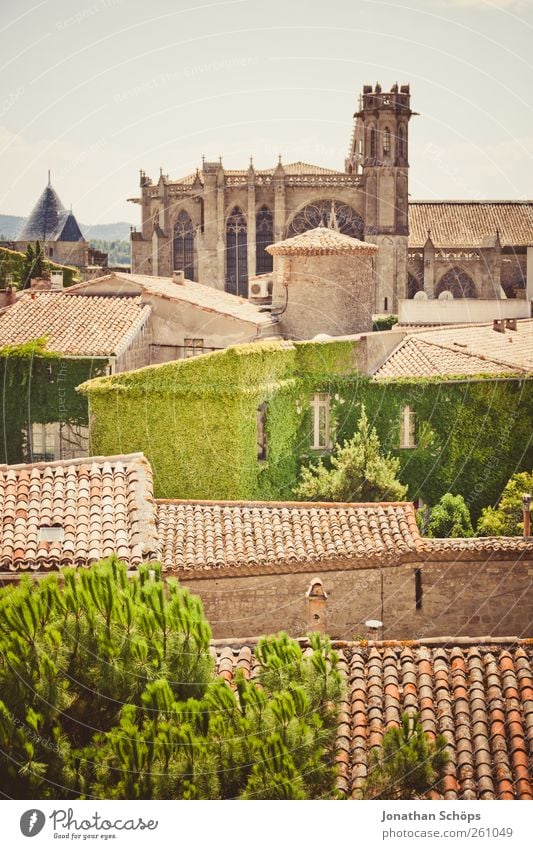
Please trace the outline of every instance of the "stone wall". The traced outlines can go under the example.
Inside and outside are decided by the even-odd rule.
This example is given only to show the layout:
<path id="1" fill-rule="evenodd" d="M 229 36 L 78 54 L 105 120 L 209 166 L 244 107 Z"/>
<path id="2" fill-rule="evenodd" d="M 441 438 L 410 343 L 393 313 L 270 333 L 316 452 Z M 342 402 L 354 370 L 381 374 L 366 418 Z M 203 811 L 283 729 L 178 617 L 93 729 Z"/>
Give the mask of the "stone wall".
<path id="1" fill-rule="evenodd" d="M 369 636 L 365 622 L 373 618 L 384 622 L 382 637 L 386 639 L 415 639 L 439 635 L 462 636 L 533 636 L 533 561 L 517 560 L 506 555 L 475 557 L 468 553 L 459 559 L 411 562 L 385 568 L 327 569 L 321 564 L 314 570 L 289 574 L 272 572 L 254 576 L 215 576 L 196 578 L 184 573 L 178 574 L 180 582 L 201 597 L 216 638 L 252 636 L 286 630 L 293 636 L 302 636 L 312 629 L 307 592 L 313 578 L 321 577 L 327 596 L 325 611 L 326 632 L 338 640 Z M 383 579 L 383 607 L 380 599 Z"/>

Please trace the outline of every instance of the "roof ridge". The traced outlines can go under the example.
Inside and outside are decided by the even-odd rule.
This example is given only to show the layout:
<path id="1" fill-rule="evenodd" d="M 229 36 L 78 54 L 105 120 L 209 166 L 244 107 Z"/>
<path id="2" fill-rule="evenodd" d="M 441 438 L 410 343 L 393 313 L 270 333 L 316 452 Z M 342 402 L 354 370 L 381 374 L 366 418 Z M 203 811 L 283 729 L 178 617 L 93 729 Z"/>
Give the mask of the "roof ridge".
<path id="1" fill-rule="evenodd" d="M 41 461 L 36 463 L 4 464 L 0 464 L 0 471 L 32 469 L 58 468 L 63 467 L 93 464 L 98 464 L 124 462 L 131 462 L 147 460 L 143 452 L 136 452 L 130 454 L 112 455 L 108 456 L 102 455 L 50 461 Z"/>
<path id="2" fill-rule="evenodd" d="M 160 499 L 155 499 L 157 504 L 191 505 L 206 506 L 251 506 L 274 507 L 293 507 L 298 508 L 302 507 L 323 508 L 348 508 L 359 507 L 363 508 L 390 507 L 403 507 L 412 509 L 414 512 L 414 507 L 413 503 L 409 501 L 371 502 L 319 502 L 287 501 L 262 501 L 244 500 L 190 499 Z"/>
<path id="3" fill-rule="evenodd" d="M 489 635 L 480 637 L 460 636 L 440 636 L 402 640 L 396 639 L 384 640 L 347 640 L 331 639 L 332 648 L 403 648 L 448 646 L 451 648 L 468 646 L 513 645 L 533 645 L 533 638 L 523 638 L 516 636 L 507 636 L 495 637 Z M 216 638 L 210 641 L 211 646 L 223 648 L 243 647 L 247 645 L 256 645 L 264 636 Z M 303 647 L 307 647 L 312 644 L 308 637 L 293 638 Z"/>
<path id="4" fill-rule="evenodd" d="M 441 342 L 431 341 L 426 339 L 422 339 L 418 336 L 414 335 L 408 338 L 416 339 L 426 345 L 436 347 L 443 350 L 447 350 L 459 355 L 486 362 L 492 362 L 499 366 L 504 365 L 515 370 L 528 374 L 528 370 L 521 366 L 518 366 L 505 360 L 499 360 L 482 353 L 475 353 L 472 351 L 460 349 L 456 347 L 454 342 L 447 344 Z"/>

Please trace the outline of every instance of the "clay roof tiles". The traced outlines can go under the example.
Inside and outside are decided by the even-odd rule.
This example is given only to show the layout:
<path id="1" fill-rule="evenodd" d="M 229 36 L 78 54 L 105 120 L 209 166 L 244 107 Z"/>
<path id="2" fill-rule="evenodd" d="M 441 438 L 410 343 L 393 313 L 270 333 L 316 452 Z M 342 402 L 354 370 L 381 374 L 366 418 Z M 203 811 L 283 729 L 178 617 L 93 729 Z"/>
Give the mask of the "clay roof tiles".
<path id="1" fill-rule="evenodd" d="M 420 248 L 426 243 L 429 229 L 433 244 L 437 247 L 480 247 L 487 238 L 494 237 L 498 231 L 502 246 L 522 247 L 533 244 L 533 201 L 410 201 L 409 206 L 409 247 Z"/>
<path id="2" fill-rule="evenodd" d="M 370 558 L 384 561 L 400 554 L 415 550 L 419 538 L 413 508 L 410 503 L 356 504 L 233 502 L 211 502 L 157 501 L 157 520 L 163 568 L 209 573 L 215 570 L 258 568 L 276 565 L 312 564 L 332 560 L 359 561 Z"/>
<path id="3" fill-rule="evenodd" d="M 0 316 L 0 347 L 6 345 L 18 345 L 44 336 L 48 338 L 47 349 L 64 355 L 82 357 L 119 355 L 147 321 L 151 311 L 151 306 L 141 304 L 141 298 L 123 299 L 92 296 L 88 297 L 71 295 L 67 297 L 65 292 L 37 291 L 25 293 Z"/>
<path id="4" fill-rule="evenodd" d="M 142 454 L 85 458 L 46 463 L 0 466 L 0 570 L 5 572 L 23 570 L 56 569 L 66 565 L 85 566 L 114 553 L 131 567 L 152 558 L 156 550 L 151 468 Z M 40 528 L 61 527 L 61 540 L 46 541 Z"/>
<path id="5" fill-rule="evenodd" d="M 327 227 L 320 226 L 307 231 L 269 246 L 265 249 L 272 255 L 292 256 L 301 255 L 330 255 L 375 253 L 378 249 L 376 245 L 349 236 Z"/>
<path id="6" fill-rule="evenodd" d="M 339 667 L 346 686 L 345 696 L 338 707 L 337 741 L 338 787 L 347 797 L 357 797 L 368 774 L 371 750 L 381 745 L 386 730 L 398 725 L 403 712 L 419 712 L 424 730 L 433 740 L 440 732 L 446 738 L 448 759 L 440 799 L 533 799 L 533 779 L 531 769 L 533 754 L 533 641 L 514 638 L 463 638 L 443 637 L 418 641 L 363 643 L 332 642 L 340 657 Z M 213 646 L 218 674 L 233 687 L 238 667 L 249 678 L 258 678 L 259 668 L 254 652 L 255 640 L 245 640 L 226 645 L 218 640 Z M 306 640 L 301 640 L 302 650 L 306 648 Z"/>

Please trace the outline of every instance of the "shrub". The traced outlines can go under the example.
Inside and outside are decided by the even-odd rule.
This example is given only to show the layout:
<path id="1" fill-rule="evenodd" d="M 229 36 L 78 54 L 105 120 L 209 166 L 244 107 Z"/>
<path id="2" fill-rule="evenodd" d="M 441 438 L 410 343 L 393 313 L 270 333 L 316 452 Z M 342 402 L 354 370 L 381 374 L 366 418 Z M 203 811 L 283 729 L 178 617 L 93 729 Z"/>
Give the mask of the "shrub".
<path id="1" fill-rule="evenodd" d="M 453 495 L 447 492 L 430 511 L 429 520 L 425 529 L 427 536 L 439 538 L 450 537 L 474 537 L 474 532 L 468 507 L 462 495 Z"/>
<path id="2" fill-rule="evenodd" d="M 522 535 L 524 529 L 523 524 L 523 516 L 522 493 L 533 494 L 533 472 L 521 472 L 512 476 L 505 487 L 497 507 L 490 506 L 483 509 L 477 527 L 477 536 L 517 536 Z"/>

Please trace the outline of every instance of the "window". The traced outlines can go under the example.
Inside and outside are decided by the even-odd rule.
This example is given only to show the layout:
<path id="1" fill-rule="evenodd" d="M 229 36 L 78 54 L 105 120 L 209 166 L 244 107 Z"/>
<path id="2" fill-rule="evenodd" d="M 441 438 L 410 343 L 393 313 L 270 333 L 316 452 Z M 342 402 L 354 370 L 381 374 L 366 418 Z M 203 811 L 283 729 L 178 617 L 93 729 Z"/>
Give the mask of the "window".
<path id="1" fill-rule="evenodd" d="M 59 422 L 52 423 L 32 423 L 30 431 L 28 448 L 29 462 L 48 462 L 59 458 Z"/>
<path id="2" fill-rule="evenodd" d="M 265 461 L 267 458 L 267 436 L 266 427 L 267 405 L 266 403 L 262 403 L 257 407 L 256 424 L 257 456 L 258 461 Z"/>
<path id="3" fill-rule="evenodd" d="M 402 416 L 400 424 L 400 448 L 412 448 L 416 447 L 416 416 L 414 410 L 409 406 L 405 406 L 402 411 Z"/>
<path id="4" fill-rule="evenodd" d="M 398 156 L 401 160 L 406 158 L 406 135 L 404 126 L 400 125 L 398 132 Z"/>
<path id="5" fill-rule="evenodd" d="M 330 396 L 326 393 L 316 393 L 313 398 L 311 403 L 312 409 L 312 425 L 313 429 L 312 436 L 312 448 L 326 450 L 331 447 L 330 430 Z"/>
<path id="6" fill-rule="evenodd" d="M 247 237 L 247 222 L 245 216 L 239 208 L 235 207 L 228 218 L 226 226 L 226 290 L 230 293 L 244 297 L 248 297 Z"/>
<path id="7" fill-rule="evenodd" d="M 89 452 L 89 427 L 86 425 L 77 424 L 66 422 L 62 422 L 59 427 L 60 447 L 60 455 L 61 459 L 71 459 L 86 456 Z"/>
<path id="8" fill-rule="evenodd" d="M 391 135 L 390 128 L 386 127 L 383 134 L 383 152 L 384 156 L 389 157 L 391 153 Z"/>
<path id="9" fill-rule="evenodd" d="M 203 353 L 204 347 L 204 340 L 201 338 L 184 338 L 184 358 L 190 358 L 198 355 Z"/>
<path id="10" fill-rule="evenodd" d="M 181 210 L 177 217 L 174 226 L 173 253 L 174 263 L 174 270 L 178 271 L 183 270 L 185 279 L 194 280 L 194 228 L 192 220 L 185 210 Z"/>
<path id="11" fill-rule="evenodd" d="M 258 212 L 256 218 L 256 274 L 270 273 L 273 269 L 273 256 L 266 252 L 265 248 L 274 242 L 273 231 L 273 219 L 272 212 L 264 205 Z"/>

